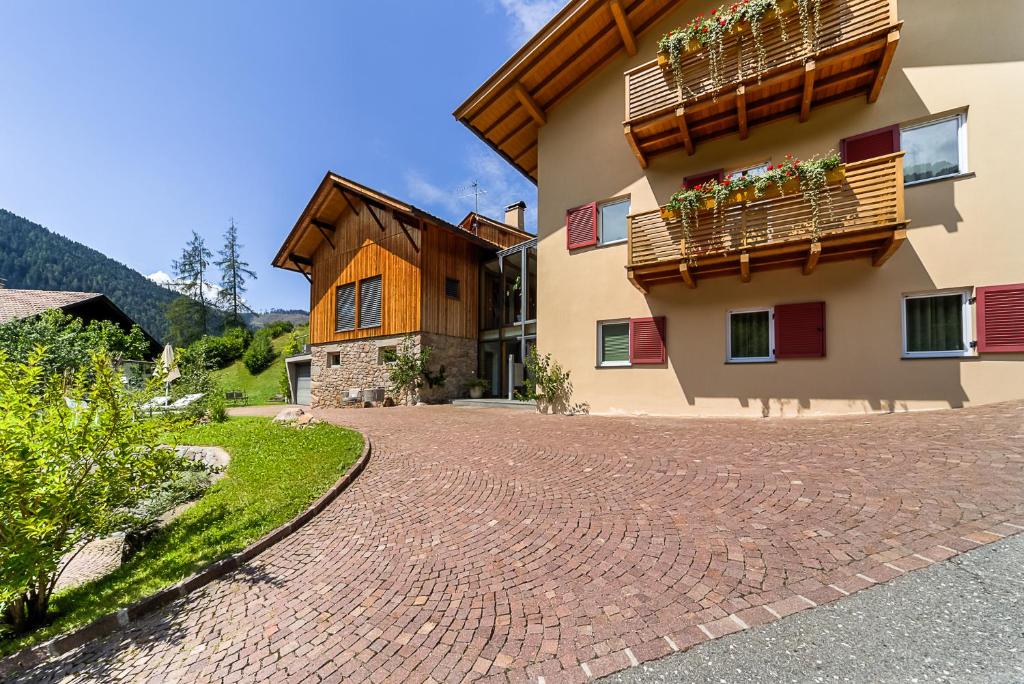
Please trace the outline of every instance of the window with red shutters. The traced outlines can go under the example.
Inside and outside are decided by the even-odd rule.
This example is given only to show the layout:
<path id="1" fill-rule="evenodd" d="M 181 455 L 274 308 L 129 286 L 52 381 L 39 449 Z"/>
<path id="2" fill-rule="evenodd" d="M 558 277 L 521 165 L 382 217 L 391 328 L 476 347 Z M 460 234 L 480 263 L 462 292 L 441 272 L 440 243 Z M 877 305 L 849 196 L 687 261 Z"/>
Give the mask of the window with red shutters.
<path id="1" fill-rule="evenodd" d="M 775 355 L 776 359 L 825 357 L 825 302 L 809 302 L 807 303 L 776 305 L 774 309 L 775 343 Z"/>
<path id="2" fill-rule="evenodd" d="M 566 215 L 567 237 L 567 248 L 571 250 L 596 245 L 598 241 L 597 203 L 591 203 L 568 210 Z"/>
<path id="3" fill-rule="evenodd" d="M 840 142 L 842 162 L 850 163 L 894 153 L 900 149 L 900 130 L 898 125 L 891 126 L 842 139 Z"/>
<path id="4" fill-rule="evenodd" d="M 982 287 L 976 289 L 976 306 L 978 330 L 978 352 L 1024 352 L 1024 283 L 1020 284 Z"/>
<path id="5" fill-rule="evenodd" d="M 666 320 L 664 316 L 648 318 L 630 319 L 629 324 L 630 352 L 630 362 L 635 365 L 652 364 L 663 364 L 667 362 L 666 347 Z"/>
<path id="6" fill-rule="evenodd" d="M 684 178 L 684 182 L 683 185 L 685 189 L 691 189 L 708 181 L 713 179 L 719 182 L 723 180 L 724 170 L 722 169 L 718 169 L 716 170 L 710 171 Z"/>

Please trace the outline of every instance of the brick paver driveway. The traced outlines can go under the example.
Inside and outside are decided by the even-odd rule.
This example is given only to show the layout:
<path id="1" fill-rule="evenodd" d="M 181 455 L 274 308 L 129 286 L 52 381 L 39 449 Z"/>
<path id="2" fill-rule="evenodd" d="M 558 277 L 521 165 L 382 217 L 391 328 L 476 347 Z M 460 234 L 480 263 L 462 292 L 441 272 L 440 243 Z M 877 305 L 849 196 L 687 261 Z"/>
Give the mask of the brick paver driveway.
<path id="1" fill-rule="evenodd" d="M 364 429 L 375 441 L 373 461 L 354 485 L 313 522 L 245 567 L 123 633 L 24 674 L 30 679 L 86 678 L 167 681 L 411 681 L 492 678 L 496 681 L 582 680 L 830 600 L 1016 531 L 1024 527 L 1024 403 L 949 412 L 840 419 L 768 421 L 540 417 L 529 413 L 430 407 L 329 412 L 330 420 Z"/>

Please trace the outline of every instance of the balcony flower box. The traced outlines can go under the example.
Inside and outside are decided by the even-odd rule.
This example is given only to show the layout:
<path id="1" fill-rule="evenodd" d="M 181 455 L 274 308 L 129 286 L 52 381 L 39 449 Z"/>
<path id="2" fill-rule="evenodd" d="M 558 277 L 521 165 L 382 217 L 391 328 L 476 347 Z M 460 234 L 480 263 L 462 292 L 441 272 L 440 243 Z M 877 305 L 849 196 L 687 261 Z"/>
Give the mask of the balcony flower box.
<path id="1" fill-rule="evenodd" d="M 774 10 L 769 10 L 761 19 L 760 24 L 763 25 L 791 13 L 797 9 L 797 5 L 796 0 L 779 0 L 779 13 Z M 742 34 L 751 32 L 752 28 L 750 22 L 745 20 L 737 22 L 730 30 L 730 34 Z"/>
<path id="2" fill-rule="evenodd" d="M 657 62 L 660 67 L 667 70 L 671 64 L 671 59 L 668 50 L 659 50 L 657 53 Z M 686 44 L 682 52 L 685 55 L 696 53 L 701 49 L 701 45 L 699 41 L 695 39 L 691 39 Z"/>

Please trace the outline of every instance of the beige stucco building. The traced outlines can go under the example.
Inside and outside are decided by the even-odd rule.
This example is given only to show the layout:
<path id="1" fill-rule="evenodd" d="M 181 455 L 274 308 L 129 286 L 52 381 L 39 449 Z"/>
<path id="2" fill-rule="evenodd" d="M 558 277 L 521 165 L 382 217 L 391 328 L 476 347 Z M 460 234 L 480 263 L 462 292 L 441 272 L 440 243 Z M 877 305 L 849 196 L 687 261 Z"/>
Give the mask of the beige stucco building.
<path id="1" fill-rule="evenodd" d="M 822 0 L 818 45 L 801 52 L 799 15 L 788 14 L 789 42 L 769 55 L 763 71 L 752 66 L 750 35 L 726 39 L 725 76 L 710 84 L 706 59 L 687 57 L 685 84 L 655 62 L 659 37 L 719 4 L 705 1 L 573 1 L 455 113 L 539 186 L 538 345 L 571 370 L 576 398 L 600 413 L 788 416 L 958 407 L 1024 397 L 1024 286 L 986 288 L 1024 283 L 1024 242 L 1012 156 L 1024 147 L 1024 45 L 1018 37 L 1024 18 L 1022 2 L 965 3 L 954 0 Z M 753 175 L 791 154 L 803 160 L 833 150 L 848 154 L 846 178 L 827 190 L 835 203 L 823 230 L 812 235 L 804 198 L 793 194 L 730 205 L 722 214 L 703 212 L 687 237 L 678 220 L 664 220 L 658 212 L 685 179 L 722 170 L 721 179 L 746 169 Z"/>

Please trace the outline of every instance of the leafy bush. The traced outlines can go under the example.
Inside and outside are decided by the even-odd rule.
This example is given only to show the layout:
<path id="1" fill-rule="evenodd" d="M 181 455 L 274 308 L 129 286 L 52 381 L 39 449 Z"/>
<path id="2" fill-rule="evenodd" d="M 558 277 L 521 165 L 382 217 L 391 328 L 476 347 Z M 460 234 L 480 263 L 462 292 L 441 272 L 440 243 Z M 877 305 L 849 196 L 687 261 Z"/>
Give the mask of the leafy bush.
<path id="1" fill-rule="evenodd" d="M 255 375 L 260 373 L 271 365 L 277 354 L 272 347 L 270 335 L 262 331 L 256 334 L 243 357 L 243 363 L 251 374 Z"/>
<path id="2" fill-rule="evenodd" d="M 113 359 L 143 360 L 149 356 L 149 344 L 140 328 L 133 326 L 130 332 L 126 333 L 117 325 L 109 321 L 92 321 L 86 326 L 80 318 L 68 315 L 58 310 L 51 310 L 31 318 L 12 321 L 0 325 L 0 348 L 11 362 L 26 363 L 37 347 L 45 347 L 44 355 L 39 360 L 45 375 L 63 374 L 92 366 L 92 354 L 103 352 Z"/>
<path id="3" fill-rule="evenodd" d="M 286 343 L 283 352 L 284 357 L 287 358 L 298 355 L 302 352 L 306 343 L 306 335 L 296 334 Z M 291 392 L 290 383 L 288 375 L 287 364 L 281 370 L 279 385 L 282 395 L 286 397 L 290 401 L 294 402 L 295 398 L 290 396 Z"/>
<path id="4" fill-rule="evenodd" d="M 130 526 L 132 517 L 126 513 L 163 486 L 175 473 L 190 466 L 163 438 L 167 427 L 163 420 L 139 418 L 134 397 L 124 386 L 105 353 L 93 354 L 89 365 L 68 376 L 46 374 L 46 350 L 39 348 L 24 362 L 10 361 L 0 350 L 0 482 L 0 590 L 0 609 L 10 629 L 20 633 L 46 622 L 50 598 L 65 555 L 82 544 Z"/>
<path id="5" fill-rule="evenodd" d="M 252 334 L 244 328 L 230 328 L 221 337 L 209 336 L 204 336 L 182 351 L 182 354 L 192 362 L 201 355 L 209 369 L 213 370 L 224 368 L 243 356 L 252 338 Z"/>
<path id="6" fill-rule="evenodd" d="M 539 412 L 571 415 L 590 411 L 586 403 L 572 404 L 573 386 L 570 379 L 570 372 L 565 370 L 550 354 L 540 356 L 536 348 L 532 346 L 526 360 L 527 379 L 524 392 L 516 395 L 521 400 L 535 400 Z"/>
<path id="7" fill-rule="evenodd" d="M 263 328 L 269 334 L 272 339 L 276 339 L 282 335 L 294 331 L 294 324 L 289 321 L 276 321 Z"/>

